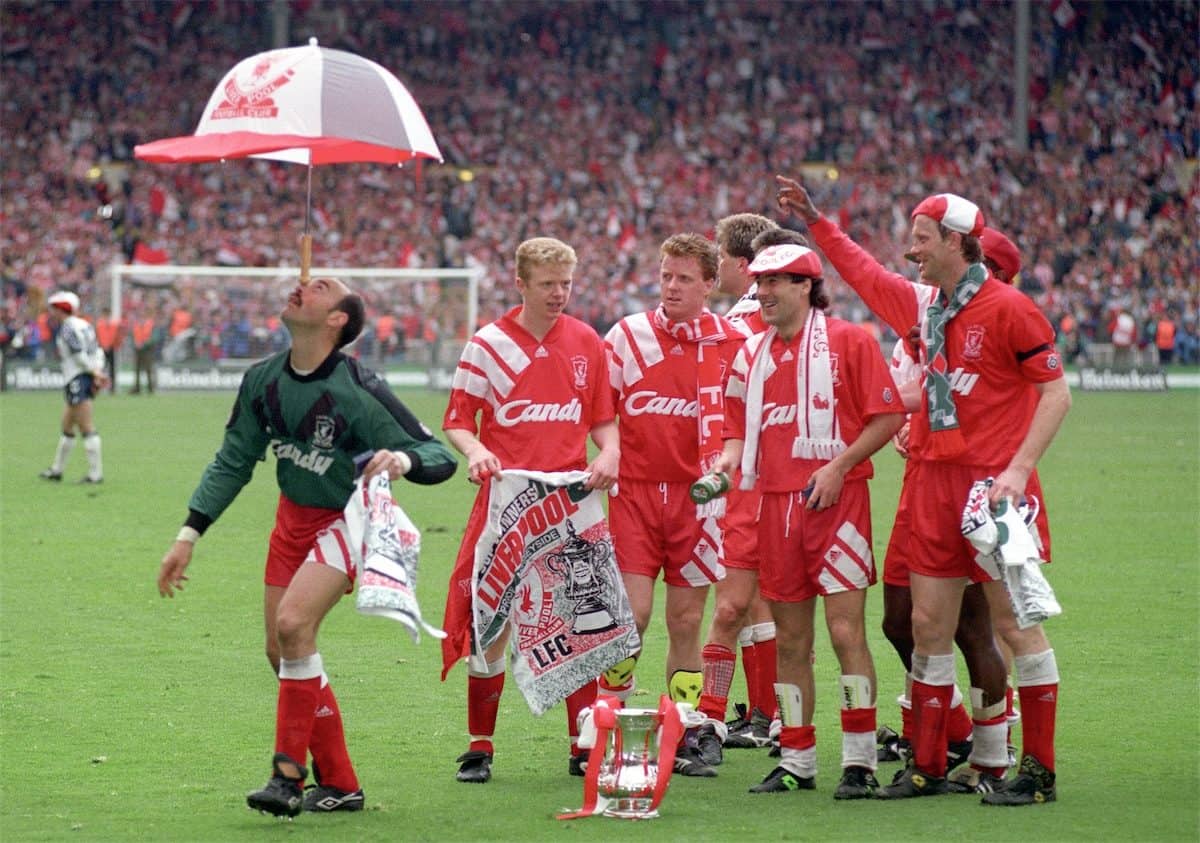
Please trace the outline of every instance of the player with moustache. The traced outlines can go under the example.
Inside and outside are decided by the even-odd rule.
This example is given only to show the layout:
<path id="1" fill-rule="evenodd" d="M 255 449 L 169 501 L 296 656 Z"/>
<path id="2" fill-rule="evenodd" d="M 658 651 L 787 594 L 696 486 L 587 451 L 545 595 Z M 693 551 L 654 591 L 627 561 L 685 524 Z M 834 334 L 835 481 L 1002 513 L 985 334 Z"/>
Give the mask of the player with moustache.
<path id="1" fill-rule="evenodd" d="M 348 752 L 341 713 L 316 643 L 319 625 L 344 594 L 352 591 L 357 576 L 344 510 L 356 483 L 355 456 L 374 451 L 361 473 L 368 479 L 378 473 L 427 485 L 446 481 L 457 469 L 455 457 L 391 392 L 384 380 L 341 350 L 356 339 L 363 325 L 364 301 L 336 279 L 317 279 L 294 288 L 281 315 L 291 339 L 290 347 L 252 366 L 245 372 L 220 448 L 190 499 L 186 521 L 160 564 L 157 583 L 161 596 L 171 597 L 183 589 L 195 543 L 241 492 L 269 448 L 274 454 L 280 495 L 267 555 L 263 604 L 267 658 L 279 677 L 272 776 L 265 787 L 248 795 L 249 807 L 278 816 L 294 816 L 300 812 L 361 811 L 365 799 Z M 302 792 L 310 750 L 316 786 Z"/>

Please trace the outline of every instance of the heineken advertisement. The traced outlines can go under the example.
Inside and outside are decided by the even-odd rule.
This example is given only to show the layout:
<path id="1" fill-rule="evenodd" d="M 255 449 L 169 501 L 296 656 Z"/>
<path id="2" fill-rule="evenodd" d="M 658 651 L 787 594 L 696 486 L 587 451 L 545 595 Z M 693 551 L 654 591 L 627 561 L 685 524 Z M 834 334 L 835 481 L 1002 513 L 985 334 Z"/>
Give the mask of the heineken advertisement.
<path id="1" fill-rule="evenodd" d="M 1120 391 L 1159 392 L 1168 390 L 1168 375 L 1160 369 L 1152 370 L 1131 369 L 1126 371 L 1114 371 L 1108 368 L 1100 369 L 1086 367 L 1079 370 L 1078 387 L 1085 391 Z"/>

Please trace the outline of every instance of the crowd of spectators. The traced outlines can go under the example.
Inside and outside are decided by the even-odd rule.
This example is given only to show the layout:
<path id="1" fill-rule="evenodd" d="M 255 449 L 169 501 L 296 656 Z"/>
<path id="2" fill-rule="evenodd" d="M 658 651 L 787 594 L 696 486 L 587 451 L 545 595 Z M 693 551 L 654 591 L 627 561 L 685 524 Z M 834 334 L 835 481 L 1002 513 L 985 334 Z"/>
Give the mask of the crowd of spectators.
<path id="1" fill-rule="evenodd" d="M 677 230 L 709 232 L 720 215 L 749 210 L 776 216 L 772 175 L 803 173 L 819 204 L 887 265 L 904 272 L 909 210 L 924 194 L 949 190 L 971 197 L 1024 251 L 1023 285 L 1056 325 L 1071 357 L 1109 340 L 1119 312 L 1133 316 L 1143 345 L 1158 346 L 1168 321 L 1177 361 L 1197 362 L 1200 262 L 1196 223 L 1200 208 L 1197 7 L 1192 1 L 1031 3 L 1029 146 L 1022 152 L 1013 144 L 1015 5 L 977 0 L 870 0 L 861 3 L 712 0 L 705 2 L 537 2 L 343 3 L 291 0 L 289 46 L 308 39 L 368 56 L 398 74 L 419 102 L 447 160 L 398 170 L 366 165 L 324 166 L 313 171 L 314 264 L 337 266 L 475 266 L 484 273 L 479 319 L 490 320 L 514 303 L 512 251 L 525 236 L 550 233 L 575 245 L 581 259 L 571 311 L 603 331 L 620 317 L 656 301 L 659 243 Z M 147 249 L 180 264 L 294 265 L 305 214 L 305 169 L 292 165 L 247 160 L 207 165 L 151 165 L 133 159 L 135 144 L 191 132 L 216 83 L 239 59 L 271 47 L 274 4 L 245 0 L 198 2 L 10 2 L 0 5 L 2 48 L 0 243 L 5 335 L 34 344 L 39 297 L 53 287 L 77 290 L 97 315 L 108 302 L 108 265 Z M 131 319 L 188 309 L 193 351 L 211 357 L 254 355 L 278 341 L 279 284 L 225 288 L 191 284 L 128 287 L 122 308 Z M 399 355 L 407 342 L 470 333 L 442 285 L 368 286 L 374 353 Z M 832 284 L 838 313 L 866 323 L 871 316 L 845 285 Z"/>

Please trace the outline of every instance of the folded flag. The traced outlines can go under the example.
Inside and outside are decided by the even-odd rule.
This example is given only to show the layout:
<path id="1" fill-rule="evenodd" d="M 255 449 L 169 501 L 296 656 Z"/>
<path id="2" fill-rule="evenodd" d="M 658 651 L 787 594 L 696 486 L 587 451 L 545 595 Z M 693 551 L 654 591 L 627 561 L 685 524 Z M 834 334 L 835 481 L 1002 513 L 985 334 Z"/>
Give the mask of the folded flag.
<path id="1" fill-rule="evenodd" d="M 360 613 L 385 617 L 398 621 L 406 628 L 414 642 L 419 642 L 421 629 L 435 638 L 444 638 L 446 633 L 423 620 L 416 594 L 420 532 L 392 497 L 390 481 L 385 473 L 379 473 L 366 482 L 360 477 L 343 513 L 351 543 L 350 552 L 359 571 L 356 606 Z"/>
<path id="2" fill-rule="evenodd" d="M 1033 526 L 1037 515 L 1036 508 L 1023 502 L 1016 504 L 1010 499 L 1003 499 L 993 509 L 988 503 L 988 493 L 994 480 L 990 477 L 973 484 L 963 511 L 961 526 L 962 533 L 981 556 L 990 557 L 1004 584 L 1019 628 L 1025 629 L 1062 613 L 1062 608 L 1042 570 L 1041 543 Z"/>

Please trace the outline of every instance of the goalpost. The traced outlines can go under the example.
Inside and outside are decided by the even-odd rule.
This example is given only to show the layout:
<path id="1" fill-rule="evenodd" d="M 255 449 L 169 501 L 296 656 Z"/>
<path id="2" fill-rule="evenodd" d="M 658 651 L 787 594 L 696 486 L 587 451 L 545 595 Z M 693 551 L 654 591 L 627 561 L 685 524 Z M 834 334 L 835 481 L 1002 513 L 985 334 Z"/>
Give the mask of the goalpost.
<path id="1" fill-rule="evenodd" d="M 395 385 L 423 385 L 437 389 L 448 389 L 463 343 L 473 332 L 478 319 L 480 283 L 485 271 L 473 268 L 420 268 L 312 267 L 310 278 L 334 277 L 348 282 L 368 300 L 368 327 L 351 348 Z M 242 267 L 195 265 L 152 265 L 115 263 L 110 266 L 112 317 L 121 319 L 131 296 L 140 299 L 144 310 L 156 311 L 166 294 L 195 312 L 196 327 L 184 339 L 189 343 L 169 342 L 162 350 L 158 373 L 165 388 L 226 388 L 237 383 L 242 370 L 257 357 L 230 355 L 226 344 L 216 342 L 220 330 L 236 319 L 279 315 L 287 292 L 298 282 L 298 267 Z M 400 356 L 386 356 L 375 339 L 370 311 L 401 314 L 396 330 L 420 326 L 419 336 L 406 336 L 406 348 Z M 207 353 L 195 354 L 193 348 L 207 347 Z"/>

